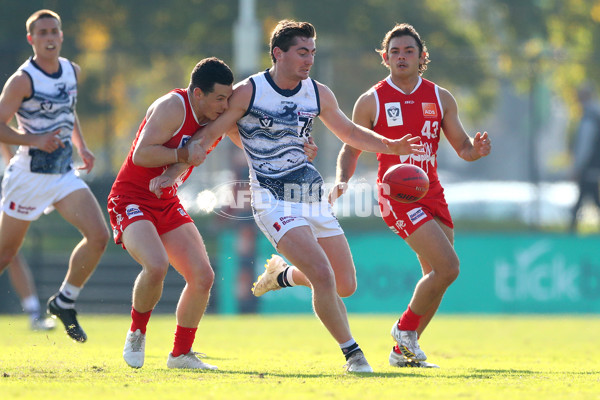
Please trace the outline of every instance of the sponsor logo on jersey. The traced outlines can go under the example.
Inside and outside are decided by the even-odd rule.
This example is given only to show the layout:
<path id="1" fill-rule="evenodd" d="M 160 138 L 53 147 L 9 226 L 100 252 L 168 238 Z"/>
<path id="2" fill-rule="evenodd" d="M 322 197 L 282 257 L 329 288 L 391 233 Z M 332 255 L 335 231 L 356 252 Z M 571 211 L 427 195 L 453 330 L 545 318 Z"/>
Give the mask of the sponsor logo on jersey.
<path id="1" fill-rule="evenodd" d="M 297 217 L 289 216 L 283 216 L 285 217 L 280 217 L 279 219 L 283 225 L 285 225 L 289 223 L 294 221 L 296 218 Z"/>
<path id="2" fill-rule="evenodd" d="M 438 116 L 437 107 L 435 103 L 422 103 L 423 115 L 426 118 L 437 118 Z"/>
<path id="3" fill-rule="evenodd" d="M 9 210 L 15 210 L 16 206 L 16 204 L 15 203 L 11 201 L 10 204 L 9 208 L 11 209 Z"/>
<path id="4" fill-rule="evenodd" d="M 131 204 L 126 207 L 126 215 L 127 215 L 129 219 L 133 218 L 137 216 L 143 215 L 143 213 L 139 208 L 139 206 L 134 204 Z"/>
<path id="5" fill-rule="evenodd" d="M 391 103 L 385 103 L 384 108 L 385 106 L 387 125 L 390 127 L 395 126 L 399 126 L 403 125 L 403 121 L 400 102 L 393 102 Z"/>
<path id="6" fill-rule="evenodd" d="M 395 224 L 398 229 L 403 230 L 405 229 L 406 223 L 403 221 L 405 220 L 397 220 Z"/>
<path id="7" fill-rule="evenodd" d="M 278 233 L 281 229 L 281 225 L 277 222 L 276 221 L 273 225 L 273 226 Z"/>
<path id="8" fill-rule="evenodd" d="M 24 206 L 16 204 L 16 208 L 17 213 L 23 214 L 27 215 L 36 210 L 36 207 L 28 206 Z M 14 203 L 11 202 L 11 207 Z M 15 208 L 10 208 L 14 210 Z"/>
<path id="9" fill-rule="evenodd" d="M 182 216 L 186 216 L 187 215 L 186 211 L 182 208 L 178 208 L 177 210 Z"/>
<path id="10" fill-rule="evenodd" d="M 273 125 L 273 119 L 271 116 L 265 115 L 263 116 L 262 116 L 258 119 L 260 124 L 262 128 L 271 128 Z"/>
<path id="11" fill-rule="evenodd" d="M 407 215 L 414 226 L 415 225 L 420 221 L 427 217 L 425 213 L 420 206 L 407 212 Z"/>
<path id="12" fill-rule="evenodd" d="M 45 111 L 49 111 L 52 110 L 53 106 L 53 104 L 52 102 L 48 100 L 44 100 L 44 101 L 40 103 L 40 106 L 41 110 Z"/>
<path id="13" fill-rule="evenodd" d="M 403 103 L 406 104 L 413 104 L 416 102 L 413 100 L 407 100 Z"/>
<path id="14" fill-rule="evenodd" d="M 399 232 L 396 228 L 395 226 L 389 226 L 389 228 L 393 233 L 398 234 L 399 234 Z"/>

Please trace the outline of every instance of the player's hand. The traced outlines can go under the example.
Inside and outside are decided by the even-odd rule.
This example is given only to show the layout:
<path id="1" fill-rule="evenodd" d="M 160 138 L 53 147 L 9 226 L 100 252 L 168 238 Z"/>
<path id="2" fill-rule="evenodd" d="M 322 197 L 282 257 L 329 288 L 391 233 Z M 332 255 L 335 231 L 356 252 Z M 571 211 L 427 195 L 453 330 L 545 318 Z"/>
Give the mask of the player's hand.
<path id="1" fill-rule="evenodd" d="M 202 146 L 199 140 L 189 140 L 185 147 L 188 151 L 188 155 L 187 160 L 178 160 L 184 162 L 197 166 L 201 164 L 205 161 L 207 154 L 207 149 Z"/>
<path id="2" fill-rule="evenodd" d="M 86 149 L 79 150 L 79 155 L 84 164 L 84 165 L 77 168 L 79 170 L 84 170 L 88 172 L 86 173 L 90 173 L 94 166 L 95 161 L 95 157 L 94 155 L 89 149 L 85 148 Z"/>
<path id="3" fill-rule="evenodd" d="M 60 147 L 64 148 L 65 146 L 59 136 L 61 130 L 59 128 L 55 131 L 39 135 L 33 135 L 35 136 L 32 143 L 33 146 L 41 150 L 49 153 L 53 152 Z"/>
<path id="4" fill-rule="evenodd" d="M 149 184 L 149 190 L 153 193 L 159 198 L 161 197 L 163 189 L 171 187 L 175 184 L 176 179 L 164 174 L 159 176 L 152 179 Z"/>
<path id="5" fill-rule="evenodd" d="M 328 199 L 329 203 L 333 206 L 336 200 L 346 192 L 348 187 L 348 183 L 344 182 L 338 182 L 331 188 L 328 195 Z"/>
<path id="6" fill-rule="evenodd" d="M 393 154 L 402 155 L 406 155 L 415 154 L 420 155 L 425 154 L 424 146 L 420 141 L 420 137 L 418 136 L 413 137 L 411 134 L 408 134 L 399 139 L 393 140 L 386 138 L 381 139 L 383 142 Z"/>
<path id="7" fill-rule="evenodd" d="M 304 143 L 304 150 L 307 156 L 309 162 L 311 162 L 316 158 L 318 150 L 318 146 L 315 143 L 312 137 L 309 137 L 307 142 Z"/>
<path id="8" fill-rule="evenodd" d="M 473 143 L 473 147 L 477 155 L 476 159 L 477 158 L 484 157 L 490 154 L 491 150 L 491 141 L 489 137 L 487 131 L 482 134 L 478 131 L 474 138 Z"/>

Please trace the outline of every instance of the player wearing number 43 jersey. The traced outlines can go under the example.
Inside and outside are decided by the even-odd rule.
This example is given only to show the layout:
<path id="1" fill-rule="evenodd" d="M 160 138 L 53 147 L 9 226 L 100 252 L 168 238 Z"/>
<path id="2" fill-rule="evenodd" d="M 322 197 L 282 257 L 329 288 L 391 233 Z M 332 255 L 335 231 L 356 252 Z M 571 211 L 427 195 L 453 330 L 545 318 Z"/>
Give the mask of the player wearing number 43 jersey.
<path id="1" fill-rule="evenodd" d="M 427 195 L 416 203 L 404 204 L 392 200 L 380 189 L 379 202 L 384 220 L 392 231 L 403 238 L 416 253 L 421 265 L 423 276 L 417 284 L 411 301 L 399 320 L 393 323 L 391 333 L 396 343 L 389 357 L 390 364 L 394 366 L 413 366 L 430 367 L 435 365 L 424 362 L 427 357 L 420 348 L 418 339 L 437 310 L 445 291 L 459 274 L 459 261 L 453 247 L 453 224 L 437 174 L 437 153 L 440 135 L 444 134 L 458 155 L 466 161 L 474 161 L 490 153 L 491 147 L 487 133 L 478 133 L 472 138 L 465 131 L 460 121 L 456 102 L 450 92 L 421 77 L 429 60 L 426 46 L 414 28 L 407 24 L 398 24 L 386 34 L 379 51 L 383 64 L 390 70 L 390 75 L 361 96 L 354 106 L 353 121 L 388 138 L 398 138 L 409 133 L 420 137 L 425 151 L 422 155 L 399 156 L 379 154 L 378 183 L 390 167 L 399 163 L 412 163 L 424 169 L 429 176 L 430 186 Z M 353 174 L 361 151 L 346 144 L 339 153 L 336 175 L 337 184 L 329 195 L 332 202 L 343 193 L 345 185 Z"/>

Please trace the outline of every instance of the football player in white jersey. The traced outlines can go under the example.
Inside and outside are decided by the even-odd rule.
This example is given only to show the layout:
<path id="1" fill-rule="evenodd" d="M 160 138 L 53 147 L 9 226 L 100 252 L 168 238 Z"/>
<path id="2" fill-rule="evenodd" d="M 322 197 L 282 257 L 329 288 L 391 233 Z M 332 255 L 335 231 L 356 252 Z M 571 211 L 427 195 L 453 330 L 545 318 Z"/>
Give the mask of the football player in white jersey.
<path id="1" fill-rule="evenodd" d="M 76 147 L 84 165 L 78 169 L 90 172 L 96 159 L 85 143 L 75 110 L 79 66 L 59 56 L 63 39 L 60 16 L 51 10 L 39 10 L 30 16 L 26 23 L 28 43 L 32 46 L 34 55 L 23 64 L 7 81 L 0 96 L 0 141 L 20 146 L 5 172 L 2 184 L 2 199 L 0 221 L 0 272 L 4 270 L 19 251 L 31 222 L 38 219 L 43 212 L 56 209 L 64 219 L 79 230 L 83 237 L 71 254 L 67 273 L 59 291 L 48 300 L 48 311 L 60 319 L 70 337 L 77 342 L 84 342 L 88 339 L 77 319 L 75 304 L 81 290 L 95 269 L 109 241 L 109 232 L 98 202 L 85 182 L 79 178 L 72 165 L 72 144 Z M 18 129 L 8 125 L 14 115 L 17 119 Z"/>
<path id="2" fill-rule="evenodd" d="M 422 146 L 409 135 L 397 140 L 388 140 L 372 131 L 354 124 L 339 108 L 336 98 L 328 87 L 309 78 L 316 51 L 314 27 L 310 23 L 284 20 L 278 23 L 271 36 L 271 49 L 272 67 L 264 73 L 257 74 L 236 85 L 228 109 L 220 118 L 206 126 L 203 132 L 191 140 L 189 162 L 196 165 L 203 162 L 208 144 L 225 132 L 241 139 L 251 171 L 251 182 L 255 220 L 270 241 L 295 267 L 287 265 L 280 256 L 275 256 L 268 262 L 267 270 L 260 278 L 253 290 L 256 296 L 289 284 L 302 284 L 312 288 L 314 311 L 339 345 L 346 358 L 346 367 L 348 372 L 373 372 L 371 367 L 351 334 L 345 306 L 341 298 L 352 294 L 356 287 L 355 269 L 345 236 L 326 201 L 321 196 L 321 177 L 311 164 L 298 153 L 301 141 L 310 138 L 313 118 L 318 116 L 330 130 L 343 141 L 366 151 L 399 154 L 422 154 Z M 169 187 L 185 166 L 175 165 L 152 183 L 159 193 L 161 187 Z M 298 187 L 300 195 L 289 197 Z M 305 277 L 295 281 L 296 275 Z M 305 182 L 311 186 L 305 191 Z M 290 156 L 283 158 L 285 152 Z"/>

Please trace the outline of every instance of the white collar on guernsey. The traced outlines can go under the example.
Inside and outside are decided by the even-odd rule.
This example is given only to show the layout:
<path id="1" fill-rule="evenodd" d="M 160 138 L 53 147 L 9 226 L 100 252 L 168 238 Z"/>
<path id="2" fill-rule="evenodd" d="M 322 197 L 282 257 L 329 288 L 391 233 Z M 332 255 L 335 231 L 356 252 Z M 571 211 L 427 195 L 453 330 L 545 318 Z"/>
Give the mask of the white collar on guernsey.
<path id="1" fill-rule="evenodd" d="M 394 84 L 391 78 L 391 75 L 389 75 L 386 79 L 387 83 L 394 88 L 400 92 L 406 95 L 406 93 Z M 422 78 L 420 75 L 418 78 L 418 81 L 413 90 L 408 94 L 413 94 L 420 86 L 422 82 Z"/>
<path id="2" fill-rule="evenodd" d="M 190 109 L 191 107 L 192 114 L 195 120 L 199 125 L 203 126 L 207 124 L 208 123 L 201 124 L 198 119 L 195 113 L 194 108 L 193 108 L 191 99 L 189 95 L 189 91 L 187 90 L 186 89 L 186 94 L 188 98 L 188 100 L 190 104 Z"/>

